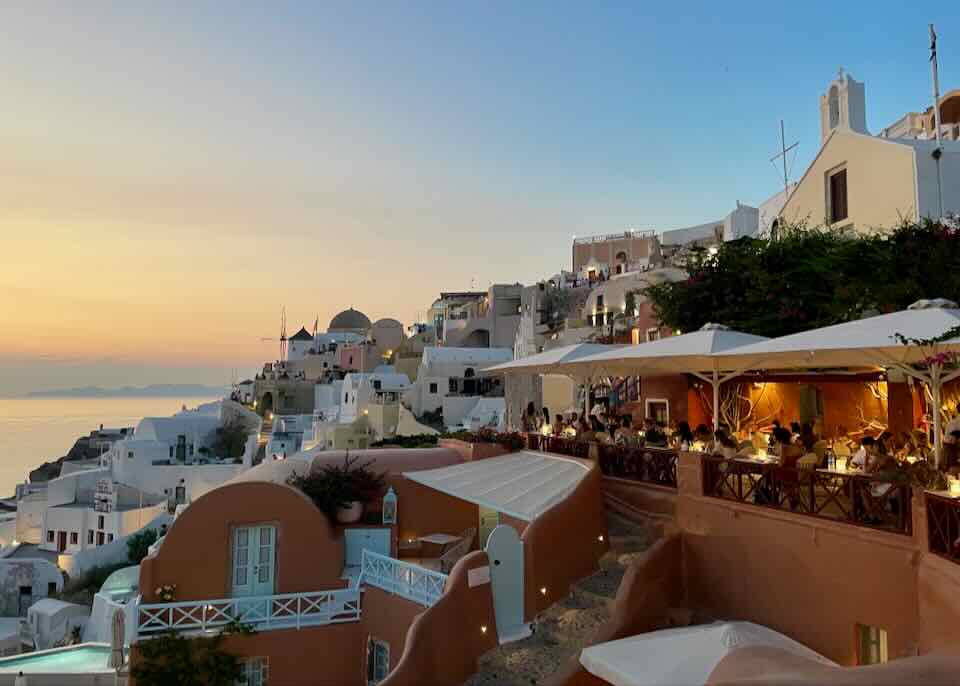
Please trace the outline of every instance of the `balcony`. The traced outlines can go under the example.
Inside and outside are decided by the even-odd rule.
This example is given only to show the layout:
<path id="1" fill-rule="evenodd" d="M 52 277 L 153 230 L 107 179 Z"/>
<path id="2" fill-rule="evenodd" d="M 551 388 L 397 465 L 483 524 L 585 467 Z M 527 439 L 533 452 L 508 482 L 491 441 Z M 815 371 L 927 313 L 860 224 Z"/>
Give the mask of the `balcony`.
<path id="1" fill-rule="evenodd" d="M 170 631 L 197 632 L 214 631 L 234 622 L 250 625 L 256 631 L 288 629 L 356 621 L 360 620 L 360 591 L 356 588 L 338 590 L 247 597 L 138 605 L 137 638 L 147 638 Z"/>
<path id="2" fill-rule="evenodd" d="M 912 534 L 911 486 L 894 483 L 858 473 L 841 473 L 833 471 L 784 467 L 773 461 L 766 463 L 756 460 L 725 459 L 720 456 L 703 455 L 702 460 L 703 495 L 792 513 L 836 521 L 908 536 Z"/>
<path id="3" fill-rule="evenodd" d="M 431 606 L 443 595 L 448 575 L 378 554 L 365 549 L 362 551 L 361 570 L 358 585 L 367 584 L 402 597 L 427 607 Z"/>

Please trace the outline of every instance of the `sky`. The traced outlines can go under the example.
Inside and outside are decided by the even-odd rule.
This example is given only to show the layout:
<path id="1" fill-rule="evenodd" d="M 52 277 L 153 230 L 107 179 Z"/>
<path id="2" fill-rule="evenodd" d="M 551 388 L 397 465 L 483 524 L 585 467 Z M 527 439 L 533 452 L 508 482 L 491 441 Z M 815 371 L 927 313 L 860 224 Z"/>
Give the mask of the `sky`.
<path id="1" fill-rule="evenodd" d="M 281 306 L 287 309 L 290 333 L 352 305 L 370 316 L 414 321 L 442 291 L 485 287 L 495 282 L 531 283 L 569 267 L 571 236 L 688 226 L 724 217 L 740 201 L 756 205 L 777 191 L 783 180 L 768 159 L 779 150 L 779 120 L 784 119 L 789 143 L 799 141 L 790 178 L 799 178 L 819 147 L 819 99 L 841 66 L 866 84 L 868 128 L 874 132 L 931 102 L 927 22 L 939 26 L 942 91 L 960 86 L 960 5 L 942 3 L 909 13 L 896 3 L 778 3 L 476 2 L 373 1 L 260 3 L 32 2 L 0 5 L 0 152 L 0 394 L 83 385 L 118 386 L 157 383 L 227 383 L 277 356 L 277 343 Z"/>

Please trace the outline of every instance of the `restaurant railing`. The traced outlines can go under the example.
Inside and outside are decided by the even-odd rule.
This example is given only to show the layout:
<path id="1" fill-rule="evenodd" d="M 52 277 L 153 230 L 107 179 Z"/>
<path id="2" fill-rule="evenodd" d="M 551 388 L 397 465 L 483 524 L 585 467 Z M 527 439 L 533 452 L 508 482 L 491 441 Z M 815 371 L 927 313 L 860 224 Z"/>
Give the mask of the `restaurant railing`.
<path id="1" fill-rule="evenodd" d="M 704 455 L 702 459 L 703 495 L 728 500 L 907 535 L 912 534 L 911 489 L 908 485 L 894 483 L 862 474 L 783 467 L 772 461 L 726 459 L 721 456 Z"/>
<path id="2" fill-rule="evenodd" d="M 929 548 L 930 552 L 960 564 L 960 500 L 927 492 L 925 496 L 926 502 Z"/>
<path id="3" fill-rule="evenodd" d="M 527 450 L 538 450 L 585 459 L 590 459 L 591 446 L 595 447 L 600 469 L 604 475 L 674 488 L 677 488 L 677 451 L 666 448 L 650 447 L 638 447 L 578 441 L 574 438 L 548 436 L 529 432 L 525 437 Z"/>
<path id="4" fill-rule="evenodd" d="M 604 475 L 670 487 L 675 489 L 677 485 L 677 468 L 678 452 L 667 448 L 640 447 L 600 444 L 597 449 L 600 468 Z"/>

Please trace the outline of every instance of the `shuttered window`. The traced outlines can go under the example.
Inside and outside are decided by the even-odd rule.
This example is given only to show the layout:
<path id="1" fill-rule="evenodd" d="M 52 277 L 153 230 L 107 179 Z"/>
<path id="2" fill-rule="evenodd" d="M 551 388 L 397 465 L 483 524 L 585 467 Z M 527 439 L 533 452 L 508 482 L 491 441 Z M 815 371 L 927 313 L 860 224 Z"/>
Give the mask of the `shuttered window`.
<path id="1" fill-rule="evenodd" d="M 831 224 L 844 220 L 848 217 L 848 206 L 847 175 L 846 168 L 829 175 L 830 220 Z"/>

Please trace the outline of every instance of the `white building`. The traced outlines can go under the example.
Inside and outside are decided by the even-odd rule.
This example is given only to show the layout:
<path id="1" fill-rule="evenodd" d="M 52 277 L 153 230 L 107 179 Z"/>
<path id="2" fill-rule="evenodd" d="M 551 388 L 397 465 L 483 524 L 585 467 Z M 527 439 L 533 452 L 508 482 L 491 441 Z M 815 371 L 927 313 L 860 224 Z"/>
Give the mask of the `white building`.
<path id="1" fill-rule="evenodd" d="M 369 414 L 370 405 L 398 404 L 402 394 L 411 388 L 411 384 L 406 374 L 398 374 L 392 366 L 383 365 L 368 373 L 349 373 L 344 377 L 341 390 L 342 403 L 341 403 L 339 419 L 341 423 L 348 423 Z"/>
<path id="2" fill-rule="evenodd" d="M 260 421 L 257 415 L 233 402 L 207 404 L 193 411 L 182 411 L 171 417 L 143 418 L 129 438 L 119 441 L 95 465 L 66 463 L 59 477 L 48 482 L 45 489 L 25 495 L 18 500 L 18 532 L 23 531 L 24 541 L 36 541 L 41 549 L 71 555 L 104 545 L 135 532 L 172 506 L 191 502 L 251 466 L 256 452 Z M 217 455 L 220 431 L 231 430 L 235 422 L 242 422 L 247 432 L 243 455 L 238 458 L 225 458 Z"/>
<path id="3" fill-rule="evenodd" d="M 0 617 L 25 617 L 30 606 L 38 600 L 54 595 L 62 591 L 64 578 L 60 569 L 48 560 L 35 558 L 1 558 L 0 563 Z"/>
<path id="4" fill-rule="evenodd" d="M 476 403 L 473 399 L 486 395 L 502 395 L 501 379 L 494 377 L 480 377 L 479 372 L 486 367 L 513 360 L 513 351 L 509 348 L 471 348 L 429 347 L 424 349 L 416 381 L 405 398 L 414 414 L 419 417 L 428 412 L 443 410 L 445 423 L 449 426 L 459 424 Z"/>

